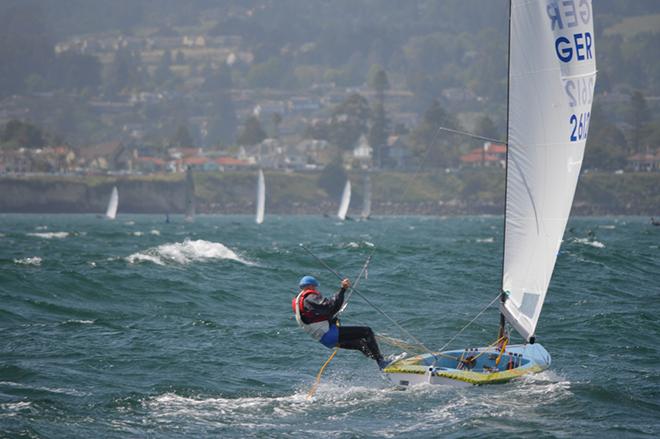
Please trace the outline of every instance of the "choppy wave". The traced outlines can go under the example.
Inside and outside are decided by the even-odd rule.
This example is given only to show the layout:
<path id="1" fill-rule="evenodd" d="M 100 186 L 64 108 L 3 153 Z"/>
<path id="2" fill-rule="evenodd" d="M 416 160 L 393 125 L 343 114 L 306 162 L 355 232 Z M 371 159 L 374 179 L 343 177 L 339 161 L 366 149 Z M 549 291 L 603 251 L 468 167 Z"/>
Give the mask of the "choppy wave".
<path id="1" fill-rule="evenodd" d="M 494 243 L 494 237 L 490 237 L 486 238 L 477 238 L 476 241 L 478 243 Z"/>
<path id="2" fill-rule="evenodd" d="M 14 263 L 22 265 L 28 265 L 37 266 L 41 265 L 42 259 L 42 258 L 36 256 L 34 257 L 29 257 L 17 259 L 14 259 Z"/>
<path id="3" fill-rule="evenodd" d="M 187 264 L 193 262 L 217 259 L 233 260 L 248 265 L 254 265 L 253 263 L 240 257 L 232 250 L 220 243 L 206 241 L 204 240 L 186 240 L 179 243 L 170 243 L 151 248 L 145 251 L 132 254 L 125 259 L 130 263 L 151 262 L 160 265 L 164 265 L 168 263 Z"/>
<path id="4" fill-rule="evenodd" d="M 26 235 L 30 236 L 42 238 L 47 239 L 52 239 L 54 238 L 61 239 L 65 238 L 69 236 L 69 232 L 37 232 L 33 233 L 29 233 Z"/>
<path id="5" fill-rule="evenodd" d="M 358 242 L 352 241 L 339 247 L 352 248 L 371 247 L 375 247 L 373 243 L 368 241 L 362 241 Z"/>
<path id="6" fill-rule="evenodd" d="M 576 243 L 577 243 L 591 246 L 597 248 L 605 248 L 605 246 L 602 242 L 595 240 L 590 240 L 587 238 L 576 238 L 572 241 Z"/>

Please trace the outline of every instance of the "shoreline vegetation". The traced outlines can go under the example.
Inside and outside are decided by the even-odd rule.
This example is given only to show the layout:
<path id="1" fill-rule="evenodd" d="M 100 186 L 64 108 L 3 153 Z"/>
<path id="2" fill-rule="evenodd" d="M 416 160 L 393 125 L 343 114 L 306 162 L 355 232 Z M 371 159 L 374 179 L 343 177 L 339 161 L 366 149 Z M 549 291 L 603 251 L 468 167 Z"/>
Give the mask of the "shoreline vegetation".
<path id="1" fill-rule="evenodd" d="M 100 213 L 104 211 L 113 186 L 119 189 L 119 213 L 183 213 L 185 209 L 185 174 L 154 174 L 123 176 L 0 176 L 0 213 Z M 375 172 L 371 174 L 372 188 L 372 214 L 377 215 L 433 215 L 502 214 L 504 197 L 504 171 L 500 169 L 487 170 L 463 170 L 447 172 L 423 171 L 417 174 L 400 172 Z M 590 172 L 581 174 L 571 213 L 575 215 L 660 215 L 660 173 L 643 172 L 616 174 L 609 172 Z M 290 172 L 265 171 L 266 185 L 266 211 L 270 214 L 313 214 L 334 216 L 340 200 L 327 194 L 318 184 L 320 172 Z M 226 214 L 252 214 L 255 210 L 257 171 L 205 172 L 194 173 L 197 211 L 201 213 Z M 348 174 L 353 182 L 354 194 L 349 215 L 360 212 L 363 197 L 362 176 L 360 172 L 353 172 Z"/>

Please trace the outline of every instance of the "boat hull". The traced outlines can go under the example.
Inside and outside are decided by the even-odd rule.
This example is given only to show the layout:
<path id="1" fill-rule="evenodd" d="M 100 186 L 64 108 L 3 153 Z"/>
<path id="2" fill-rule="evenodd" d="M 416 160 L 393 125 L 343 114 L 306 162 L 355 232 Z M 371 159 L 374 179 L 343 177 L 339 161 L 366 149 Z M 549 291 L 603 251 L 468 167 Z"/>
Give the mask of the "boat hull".
<path id="1" fill-rule="evenodd" d="M 504 383 L 525 375 L 541 372 L 549 367 L 551 363 L 551 357 L 542 345 L 538 344 L 508 346 L 498 365 L 494 364 L 500 353 L 498 349 L 490 347 L 475 348 L 437 353 L 435 357 L 430 354 L 426 354 L 395 361 L 383 370 L 386 377 L 394 384 L 402 388 L 422 384 L 442 385 L 463 387 L 463 386 Z M 476 358 L 471 365 L 459 361 L 471 358 Z"/>

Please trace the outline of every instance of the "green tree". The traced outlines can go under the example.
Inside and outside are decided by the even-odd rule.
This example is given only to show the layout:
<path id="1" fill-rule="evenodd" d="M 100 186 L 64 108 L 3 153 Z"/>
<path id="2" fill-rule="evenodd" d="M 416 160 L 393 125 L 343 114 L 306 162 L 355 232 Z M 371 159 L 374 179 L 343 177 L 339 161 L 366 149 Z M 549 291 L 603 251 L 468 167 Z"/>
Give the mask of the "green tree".
<path id="1" fill-rule="evenodd" d="M 174 135 L 171 139 L 170 144 L 171 147 L 195 147 L 194 142 L 191 134 L 186 124 L 180 124 L 177 129 Z"/>
<path id="2" fill-rule="evenodd" d="M 215 95 L 212 100 L 212 117 L 209 123 L 209 132 L 208 137 L 211 143 L 217 143 L 225 145 L 232 145 L 236 140 L 236 135 L 238 122 L 233 101 L 229 92 L 220 92 Z"/>
<path id="3" fill-rule="evenodd" d="M 14 148 L 40 148 L 46 145 L 46 141 L 45 136 L 41 129 L 38 127 L 29 123 L 16 120 L 10 120 L 5 126 L 0 137 L 3 147 Z"/>
<path id="4" fill-rule="evenodd" d="M 342 192 L 347 179 L 347 175 L 339 159 L 338 159 L 325 166 L 319 177 L 318 186 L 326 192 L 331 198 L 339 198 Z"/>
<path id="5" fill-rule="evenodd" d="M 243 129 L 239 135 L 238 140 L 238 144 L 243 145 L 252 146 L 258 144 L 263 141 L 266 137 L 266 133 L 263 129 L 259 120 L 256 116 L 250 116 L 247 120 Z"/>
<path id="6" fill-rule="evenodd" d="M 178 65 L 182 65 L 186 63 L 186 59 L 184 54 L 181 50 L 177 50 L 175 57 L 175 63 Z"/>
<path id="7" fill-rule="evenodd" d="M 623 168 L 626 164 L 626 156 L 627 146 L 624 134 L 612 123 L 607 119 L 598 105 L 594 105 L 592 109 L 589 132 L 589 136 L 585 150 L 584 161 L 583 166 L 588 169 L 614 170 Z"/>
<path id="8" fill-rule="evenodd" d="M 349 96 L 346 100 L 336 107 L 332 114 L 328 132 L 329 136 L 328 140 L 345 150 L 350 150 L 362 134 L 368 133 L 368 123 L 370 115 L 370 109 L 367 100 L 357 92 Z"/>
<path id="9" fill-rule="evenodd" d="M 154 72 L 153 79 L 157 84 L 162 85 L 175 78 L 170 68 L 172 64 L 172 56 L 170 50 L 165 50 L 155 71 Z"/>
<path id="10" fill-rule="evenodd" d="M 384 97 L 385 93 L 390 87 L 388 77 L 386 73 L 381 66 L 377 65 L 372 65 L 369 72 L 368 79 L 368 83 L 369 87 L 375 91 L 378 102 L 379 105 L 384 106 Z"/>
<path id="11" fill-rule="evenodd" d="M 476 124 L 475 134 L 484 137 L 490 138 L 495 140 L 500 139 L 499 132 L 493 121 L 489 116 L 484 114 L 479 117 Z"/>
<path id="12" fill-rule="evenodd" d="M 279 128 L 283 120 L 282 115 L 279 113 L 273 113 L 271 119 L 272 124 L 274 128 L 274 138 L 279 138 Z"/>
<path id="13" fill-rule="evenodd" d="M 383 163 L 382 153 L 386 145 L 390 127 L 390 123 L 385 112 L 384 107 L 380 104 L 377 103 L 372 113 L 372 121 L 368 137 L 369 145 L 373 148 L 374 156 L 374 162 L 376 167 L 381 167 Z"/>
<path id="14" fill-rule="evenodd" d="M 650 119 L 649 110 L 645 99 L 643 95 L 640 91 L 635 91 L 631 96 L 628 117 L 629 121 L 632 126 L 632 135 L 631 144 L 632 152 L 640 152 L 643 148 L 641 143 L 643 135 L 644 126 Z"/>
<path id="15" fill-rule="evenodd" d="M 143 78 L 141 68 L 141 62 L 139 53 L 124 49 L 119 49 L 115 54 L 111 65 L 109 69 L 106 84 L 107 91 L 112 94 L 120 94 L 129 90 L 140 88 L 143 84 Z"/>
<path id="16" fill-rule="evenodd" d="M 459 141 L 456 135 L 445 133 L 441 128 L 448 128 L 456 130 L 463 130 L 457 119 L 451 114 L 445 111 L 437 100 L 434 100 L 431 106 L 425 113 L 422 122 L 415 128 L 411 134 L 411 143 L 414 153 L 422 160 L 430 165 L 444 167 L 457 165 L 460 154 Z"/>

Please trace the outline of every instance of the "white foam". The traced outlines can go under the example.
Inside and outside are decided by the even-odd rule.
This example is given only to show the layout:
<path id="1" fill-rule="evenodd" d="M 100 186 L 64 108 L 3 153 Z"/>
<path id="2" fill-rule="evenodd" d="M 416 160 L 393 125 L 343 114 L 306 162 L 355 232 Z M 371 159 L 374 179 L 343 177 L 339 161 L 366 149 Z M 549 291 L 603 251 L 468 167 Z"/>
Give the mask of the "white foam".
<path id="1" fill-rule="evenodd" d="M 39 232 L 35 233 L 29 233 L 26 235 L 30 236 L 42 238 L 47 239 L 52 239 L 54 238 L 61 239 L 65 238 L 69 236 L 69 232 Z"/>
<path id="2" fill-rule="evenodd" d="M 582 244 L 591 246 L 597 248 L 605 248 L 605 246 L 602 242 L 598 241 L 595 240 L 591 241 L 587 238 L 577 238 L 573 240 L 575 241 L 574 242 Z"/>
<path id="3" fill-rule="evenodd" d="M 600 225 L 599 228 L 606 229 L 614 229 L 617 227 L 614 225 Z"/>
<path id="4" fill-rule="evenodd" d="M 344 245 L 347 248 L 358 248 L 364 246 L 368 247 L 372 247 L 376 246 L 371 242 L 367 241 L 361 241 L 360 243 L 353 241 L 352 241 Z"/>
<path id="5" fill-rule="evenodd" d="M 29 257 L 18 259 L 14 259 L 14 263 L 24 265 L 40 266 L 42 261 L 43 260 L 39 257 L 35 256 L 36 257 Z"/>
<path id="6" fill-rule="evenodd" d="M 160 236 L 160 231 L 156 229 L 152 229 L 149 233 L 152 235 L 156 236 Z"/>
<path id="7" fill-rule="evenodd" d="M 64 324 L 91 324 L 95 323 L 95 320 L 83 320 L 72 319 L 64 321 Z"/>
<path id="8" fill-rule="evenodd" d="M 135 232 L 131 232 L 131 235 L 139 237 L 139 236 L 143 236 L 143 232 L 139 231 L 133 231 Z"/>
<path id="9" fill-rule="evenodd" d="M 233 251 L 222 244 L 203 240 L 186 240 L 180 243 L 170 243 L 151 248 L 143 252 L 134 253 L 126 258 L 129 263 L 150 262 L 160 265 L 164 265 L 169 262 L 170 263 L 187 264 L 193 262 L 217 259 L 232 260 L 248 265 L 254 265 L 253 263 L 240 257 Z"/>
<path id="10" fill-rule="evenodd" d="M 476 241 L 478 243 L 494 243 L 494 237 L 491 237 L 487 238 L 477 238 Z"/>

